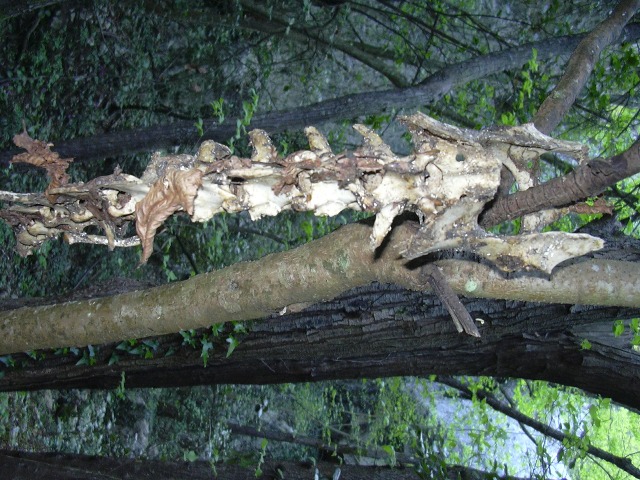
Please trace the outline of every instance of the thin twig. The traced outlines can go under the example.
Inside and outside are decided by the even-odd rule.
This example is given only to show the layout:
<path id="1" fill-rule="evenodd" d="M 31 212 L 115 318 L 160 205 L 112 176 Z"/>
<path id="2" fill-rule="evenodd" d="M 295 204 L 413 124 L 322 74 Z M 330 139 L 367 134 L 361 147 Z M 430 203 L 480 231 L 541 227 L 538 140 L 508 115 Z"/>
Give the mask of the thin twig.
<path id="1" fill-rule="evenodd" d="M 480 333 L 472 318 L 466 308 L 461 302 L 457 295 L 449 285 L 446 279 L 437 266 L 432 264 L 428 264 L 423 267 L 423 273 L 437 295 L 449 312 L 458 332 L 463 332 L 476 337 L 481 337 Z"/>
<path id="2" fill-rule="evenodd" d="M 560 442 L 571 439 L 571 436 L 553 428 L 545 423 L 538 421 L 507 405 L 500 401 L 490 392 L 483 389 L 479 389 L 475 392 L 475 396 L 479 401 L 484 401 L 495 410 L 521 423 L 530 427 L 539 432 Z M 640 468 L 634 466 L 629 458 L 617 456 L 596 447 L 589 445 L 586 450 L 588 454 L 612 464 L 636 478 L 640 478 Z M 437 381 L 452 388 L 456 389 L 463 398 L 470 399 L 474 397 L 474 393 L 464 384 L 458 380 L 451 377 L 438 377 Z"/>

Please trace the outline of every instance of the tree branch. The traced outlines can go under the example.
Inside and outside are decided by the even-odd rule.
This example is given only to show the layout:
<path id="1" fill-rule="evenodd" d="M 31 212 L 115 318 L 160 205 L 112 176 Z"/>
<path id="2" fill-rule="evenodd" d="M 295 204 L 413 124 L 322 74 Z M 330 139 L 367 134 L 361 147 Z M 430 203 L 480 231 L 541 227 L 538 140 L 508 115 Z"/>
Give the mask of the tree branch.
<path id="1" fill-rule="evenodd" d="M 336 38 L 327 41 L 323 35 L 307 29 L 299 28 L 291 25 L 279 18 L 276 12 L 271 13 L 255 2 L 248 0 L 242 0 L 241 5 L 246 12 L 256 17 L 256 20 L 244 17 L 240 24 L 245 28 L 271 34 L 276 33 L 284 37 L 289 37 L 304 41 L 313 40 L 326 47 L 334 48 L 359 61 L 386 77 L 395 87 L 401 88 L 409 86 L 409 82 L 393 67 L 380 60 L 380 57 L 371 54 L 358 47 L 354 42 L 342 41 Z"/>
<path id="2" fill-rule="evenodd" d="M 485 210 L 480 218 L 480 225 L 486 228 L 531 213 L 546 209 L 565 206 L 576 201 L 598 195 L 608 187 L 623 179 L 640 172 L 640 140 L 637 140 L 629 149 L 620 154 L 605 160 L 596 159 L 582 165 L 575 170 L 561 177 L 555 178 L 537 186 L 502 197 L 497 198 L 494 203 Z"/>
<path id="3" fill-rule="evenodd" d="M 354 454 L 380 460 L 389 460 L 389 454 L 380 448 L 361 448 L 348 443 L 341 443 L 327 444 L 321 440 L 298 435 L 297 434 L 265 428 L 264 427 L 259 430 L 253 427 L 238 424 L 231 422 L 226 423 L 232 434 L 241 435 L 295 444 L 302 445 L 334 453 L 341 456 L 348 454 Z M 416 463 L 416 457 L 400 452 L 396 452 L 396 460 L 400 465 L 409 466 Z"/>
<path id="4" fill-rule="evenodd" d="M 245 480 L 256 476 L 256 466 L 242 466 L 231 462 L 212 465 L 210 461 L 203 460 L 174 462 L 135 458 L 115 458 L 52 452 L 31 452 L 0 450 L 0 477 L 14 480 L 31 480 L 35 478 L 45 478 L 75 480 L 154 480 L 163 478 L 197 480 Z M 317 470 L 320 478 L 332 478 L 336 471 L 341 472 L 341 478 L 351 480 L 418 480 L 418 475 L 412 469 L 393 469 L 389 467 L 374 467 L 355 465 L 338 465 L 332 462 L 320 460 L 315 463 L 307 462 L 277 461 L 267 459 L 261 465 L 262 479 L 312 479 Z M 448 478 L 454 480 L 478 471 L 459 466 Z M 485 472 L 479 472 L 465 478 L 475 480 L 483 480 L 489 478 Z M 507 480 L 519 480 L 512 477 L 503 477 Z"/>
<path id="5" fill-rule="evenodd" d="M 433 264 L 428 264 L 423 267 L 423 272 L 431 286 L 432 289 L 449 312 L 458 332 L 464 332 L 475 337 L 480 337 L 480 334 L 471 316 L 456 294 L 451 288 L 447 282 L 447 280 L 437 266 Z"/>
<path id="6" fill-rule="evenodd" d="M 241 435 L 308 446 L 343 456 L 347 454 L 355 454 L 360 458 L 364 456 L 374 459 L 389 460 L 389 453 L 379 448 L 363 450 L 348 444 L 342 444 L 328 445 L 320 440 L 278 431 L 264 429 L 258 430 L 252 427 L 240 425 L 228 421 L 227 425 L 230 429 L 232 434 Z M 492 473 L 468 467 L 457 465 L 446 465 L 446 478 L 455 479 L 463 478 L 483 480 L 484 479 L 495 478 Z M 397 451 L 394 456 L 398 466 L 409 469 L 419 461 L 413 456 Z M 503 480 L 525 480 L 520 477 L 507 475 L 499 477 Z M 413 479 L 413 475 L 407 477 Z"/>
<path id="7" fill-rule="evenodd" d="M 640 0 L 622 0 L 608 18 L 599 25 L 581 41 L 569 61 L 565 73 L 556 87 L 545 100 L 534 117 L 533 122 L 537 129 L 543 133 L 550 134 L 558 125 L 576 99 L 590 75 L 603 49 L 617 40 L 625 26 L 630 20 L 640 5 Z"/>
<path id="8" fill-rule="evenodd" d="M 338 119 L 351 118 L 406 108 L 414 110 L 419 106 L 434 103 L 454 87 L 521 65 L 529 59 L 533 48 L 539 50 L 538 59 L 543 60 L 565 55 L 572 51 L 584 35 L 573 35 L 529 43 L 521 46 L 475 58 L 443 68 L 423 81 L 419 86 L 375 92 L 367 92 L 345 96 L 294 109 L 276 111 L 255 116 L 250 126 L 260 128 L 272 133 Z M 180 121 L 169 124 L 131 130 L 107 133 L 60 142 L 51 139 L 56 145 L 56 150 L 64 157 L 72 157 L 79 161 L 140 152 L 212 139 L 224 141 L 234 135 L 237 123 L 233 119 L 222 124 L 212 120 L 204 120 L 203 125 L 204 134 L 201 138 L 191 121 Z M 640 24 L 630 24 L 623 31 L 620 41 L 630 41 L 640 38 Z M 5 166 L 19 150 L 0 151 L 0 166 Z"/>
<path id="9" fill-rule="evenodd" d="M 415 231 L 415 227 L 408 223 L 394 228 L 384 249 L 377 255 L 362 246 L 368 242 L 372 228 L 364 224 L 348 225 L 325 237 L 290 251 L 270 255 L 257 261 L 236 264 L 222 270 L 202 274 L 185 281 L 111 297 L 0 312 L 0 355 L 46 348 L 93 345 L 119 341 L 125 338 L 141 338 L 206 327 L 212 324 L 261 318 L 282 310 L 283 306 L 307 302 L 321 302 L 335 297 L 346 290 L 376 281 L 394 284 L 413 289 L 424 289 L 423 279 L 418 276 L 419 270 L 409 270 L 400 255 L 401 248 Z M 519 275 L 508 279 L 488 265 L 462 260 L 439 261 L 438 265 L 454 291 L 467 297 L 517 299 L 552 303 L 618 305 L 640 308 L 640 279 L 637 274 L 637 263 L 594 259 L 575 263 L 559 269 L 549 278 Z"/>
<path id="10" fill-rule="evenodd" d="M 476 399 L 483 400 L 495 410 L 517 421 L 534 429 L 539 432 L 560 442 L 562 442 L 571 438 L 562 432 L 553 428 L 550 426 L 525 415 L 521 412 L 501 402 L 491 393 L 482 389 L 478 389 L 475 393 Z M 599 448 L 589 445 L 586 452 L 591 455 L 614 465 L 623 471 L 630 474 L 636 478 L 640 478 L 640 468 L 634 466 L 629 458 L 621 457 L 612 454 Z M 462 398 L 471 399 L 474 397 L 473 392 L 463 383 L 452 377 L 438 377 L 437 381 L 452 388 L 456 389 Z"/>

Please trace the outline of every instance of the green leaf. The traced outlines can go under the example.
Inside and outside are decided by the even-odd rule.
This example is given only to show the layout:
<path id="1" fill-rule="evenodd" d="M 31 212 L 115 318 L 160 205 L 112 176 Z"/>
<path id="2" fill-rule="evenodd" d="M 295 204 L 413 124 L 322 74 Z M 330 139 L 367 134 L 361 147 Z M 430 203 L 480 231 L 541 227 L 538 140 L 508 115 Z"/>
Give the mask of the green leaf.
<path id="1" fill-rule="evenodd" d="M 202 118 L 198 118 L 198 119 L 194 124 L 198 132 L 199 136 L 203 136 L 204 132 L 203 131 L 203 122 Z"/>
<path id="2" fill-rule="evenodd" d="M 613 329 L 613 333 L 615 337 L 619 337 L 620 336 L 624 333 L 624 328 L 625 330 L 624 324 L 622 320 L 617 320 L 614 322 Z"/>
<path id="3" fill-rule="evenodd" d="M 226 340 L 229 345 L 228 348 L 226 356 L 228 358 L 239 344 L 239 342 L 235 337 L 231 336 L 229 336 Z"/>
<path id="4" fill-rule="evenodd" d="M 212 333 L 214 337 L 218 337 L 222 332 L 224 328 L 224 325 L 221 323 L 217 323 L 219 324 L 215 324 L 211 327 Z"/>
<path id="5" fill-rule="evenodd" d="M 183 456 L 183 460 L 186 461 L 193 462 L 197 460 L 197 454 L 192 450 L 191 450 L 187 452 L 184 452 Z"/>
<path id="6" fill-rule="evenodd" d="M 246 327 L 244 323 L 245 322 L 233 322 L 233 331 L 236 333 L 247 333 Z"/>
<path id="7" fill-rule="evenodd" d="M 581 350 L 589 350 L 592 348 L 592 344 L 587 339 L 583 339 L 580 346 Z"/>
<path id="8" fill-rule="evenodd" d="M 592 423 L 596 428 L 600 427 L 601 422 L 599 416 L 599 410 L 598 406 L 592 404 L 589 408 L 589 412 L 591 419 Z"/>
<path id="9" fill-rule="evenodd" d="M 213 349 L 213 344 L 206 338 L 208 337 L 203 337 L 201 340 L 202 347 L 201 356 L 202 360 L 203 358 L 203 364 L 205 368 L 207 365 L 208 358 L 209 354 L 209 350 Z"/>

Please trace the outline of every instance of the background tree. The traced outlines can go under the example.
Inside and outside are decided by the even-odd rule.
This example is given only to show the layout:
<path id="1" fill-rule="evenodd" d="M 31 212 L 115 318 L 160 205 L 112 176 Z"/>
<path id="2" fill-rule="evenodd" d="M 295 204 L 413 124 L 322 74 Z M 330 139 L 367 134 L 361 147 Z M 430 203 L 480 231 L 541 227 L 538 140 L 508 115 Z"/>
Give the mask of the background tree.
<path id="1" fill-rule="evenodd" d="M 65 3 L 57 9 L 37 11 L 37 17 L 17 17 L 14 24 L 4 23 L 10 41 L 4 45 L 9 64 L 17 67 L 4 73 L 3 99 L 15 106 L 6 139 L 15 133 L 15 124 L 24 116 L 33 136 L 57 142 L 65 137 L 121 127 L 136 127 L 171 116 L 200 117 L 192 131 L 206 136 L 211 132 L 232 137 L 232 144 L 241 152 L 246 126 L 262 126 L 261 122 L 271 131 L 333 118 L 345 118 L 345 106 L 349 116 L 372 115 L 366 119 L 371 126 L 383 129 L 401 107 L 415 109 L 420 103 L 429 103 L 429 111 L 469 126 L 521 123 L 530 120 L 561 69 L 561 61 L 542 66 L 538 63 L 554 54 L 567 55 L 573 48 L 554 50 L 553 45 L 570 45 L 570 39 L 559 35 L 591 30 L 604 17 L 609 5 L 552 5 L 539 19 L 519 5 L 511 5 L 513 15 L 491 12 L 492 21 L 480 7 L 441 5 L 423 6 L 393 2 L 349 3 L 331 7 L 303 3 L 294 13 L 275 1 L 268 9 L 250 2 L 239 2 L 212 16 L 211 7 L 176 4 L 175 10 L 127 5 L 115 6 L 96 3 L 91 10 Z M 180 218 L 169 224 L 157 242 L 158 248 L 150 266 L 135 272 L 122 268 L 133 261 L 114 256 L 108 259 L 91 246 L 75 247 L 61 256 L 72 264 L 59 260 L 54 267 L 42 269 L 52 263 L 42 250 L 34 259 L 7 261 L 4 284 L 7 294 L 35 295 L 90 283 L 108 276 L 110 261 L 122 274 L 148 278 L 182 278 L 228 264 L 251 249 L 247 235 L 260 234 L 274 244 L 261 243 L 265 250 L 278 250 L 333 229 L 332 223 L 291 216 L 253 226 L 245 218 L 224 218 L 184 235 L 185 224 Z M 449 373 L 477 373 L 545 378 L 553 371 L 561 382 L 572 382 L 593 391 L 602 371 L 588 368 L 594 363 L 618 373 L 620 380 L 597 390 L 634 407 L 632 386 L 619 388 L 625 380 L 633 381 L 635 352 L 632 347 L 602 336 L 615 319 L 637 317 L 637 305 L 631 304 L 625 309 L 596 310 L 602 323 L 594 323 L 592 313 L 574 308 L 556 309 L 550 327 L 540 332 L 541 322 L 534 317 L 535 326 L 506 334 L 497 327 L 501 322 L 491 322 L 491 329 L 502 343 L 495 347 L 477 344 L 487 354 L 488 365 L 502 366 L 491 359 L 506 346 L 512 346 L 513 358 L 525 350 L 536 367 L 529 374 L 520 369 L 524 364 L 506 362 L 521 374 L 502 370 L 469 370 L 459 361 L 440 370 L 428 362 L 418 368 L 412 363 L 396 370 L 374 358 L 368 359 L 378 367 L 353 371 L 345 376 L 438 372 Z M 583 140 L 585 135 L 595 139 L 594 150 L 612 161 L 599 164 L 600 169 L 585 167 L 578 172 L 594 172 L 610 179 L 582 195 L 596 195 L 611 182 L 613 172 L 618 180 L 631 174 L 639 156 L 632 147 L 626 155 L 612 156 L 626 150 L 635 133 L 634 87 L 638 77 L 628 72 L 638 63 L 636 46 L 624 43 L 620 50 L 612 49 L 597 66 L 577 109 L 566 117 L 562 127 L 568 137 Z M 117 372 L 126 371 L 127 386 L 154 371 L 134 358 L 171 350 L 161 340 L 153 339 L 142 342 L 131 342 L 103 348 L 72 351 L 70 355 L 53 362 L 70 373 L 58 386 L 73 386 L 72 376 L 85 386 L 113 387 L 124 378 Z M 278 371 L 264 354 L 250 353 L 248 347 L 259 330 L 254 327 L 236 349 L 235 345 L 244 334 L 241 326 L 219 331 L 190 333 L 166 341 L 197 346 L 191 355 L 180 353 L 174 357 L 215 363 L 221 367 L 204 370 L 224 376 L 225 351 L 234 350 L 230 366 L 247 355 L 252 369 L 264 361 L 263 375 L 283 381 L 286 368 Z M 289 341 L 274 325 L 272 333 L 284 340 L 283 350 L 301 365 L 298 379 L 329 378 L 337 360 L 353 348 L 353 340 L 322 355 L 323 361 L 307 356 L 307 365 L 297 355 L 296 341 Z M 620 217 L 627 222 L 627 232 L 633 231 L 638 188 L 632 180 L 614 188 L 611 198 L 619 198 Z M 374 318 L 378 323 L 374 299 L 363 308 L 344 303 L 337 306 L 338 316 L 353 320 L 356 330 L 364 331 Z M 85 43 L 76 56 L 57 57 L 56 53 L 65 43 L 46 33 L 63 25 L 68 33 L 76 26 Z M 92 117 L 61 117 L 62 111 L 45 107 L 63 104 L 54 93 L 58 82 L 61 92 L 72 101 L 90 102 Z M 103 363 L 119 351 L 132 356 L 135 369 L 119 362 L 100 373 L 68 368 L 68 363 Z M 17 375 L 11 370 L 4 381 L 8 388 L 29 387 L 29 377 L 36 378 L 43 363 L 37 362 Z M 537 167 L 543 179 L 569 168 L 566 158 L 551 157 Z M 568 422 L 567 432 L 573 434 L 564 446 L 574 459 L 581 448 L 576 439 L 586 432 L 582 424 Z M 109 173 L 115 162 L 112 158 L 102 167 L 84 163 L 71 173 L 86 180 L 99 172 Z M 380 340 L 381 351 L 410 351 L 388 329 Z M 146 130 L 124 136 L 92 138 L 92 144 L 137 137 L 152 138 Z M 278 67 L 292 65 L 293 58 L 310 74 L 296 78 Z M 395 313 L 389 327 L 407 327 L 401 319 L 403 304 L 388 303 Z M 293 134 L 275 139 L 286 150 L 299 148 L 299 138 Z M 528 17 L 530 24 L 508 36 L 500 24 L 511 24 Z M 441 333 L 444 316 L 414 311 L 416 318 L 434 318 L 434 331 Z M 505 307 L 481 301 L 475 310 L 494 316 Z M 215 381 L 208 375 L 184 376 L 184 369 L 175 370 L 190 384 Z M 13 182 L 21 182 L 25 191 L 31 190 L 30 179 L 11 170 L 6 173 Z M 446 350 L 455 354 L 458 341 L 466 344 L 459 349 L 467 354 L 470 343 L 455 336 L 451 328 L 452 347 Z M 536 54 L 529 45 L 522 46 L 536 30 L 542 39 Z M 157 31 L 169 38 L 183 38 L 183 42 L 149 42 Z M 221 92 L 232 91 L 223 102 L 204 85 L 204 79 Z M 134 158 L 118 161 L 130 172 L 142 168 Z M 573 228 L 590 218 L 574 214 L 566 223 Z M 338 232 L 329 242 L 353 242 L 346 232 Z M 319 100 L 315 105 L 294 109 L 301 103 L 296 91 L 303 91 L 304 101 Z M 347 146 L 353 141 L 342 132 L 329 137 Z M 608 33 L 622 27 L 631 14 L 616 23 L 614 13 Z M 627 279 L 616 279 L 633 293 L 633 269 Z M 548 472 L 552 464 L 540 456 L 539 472 Z M 225 129 L 216 130 L 203 119 L 209 115 Z M 347 97 L 321 101 L 334 92 L 352 93 Z M 21 355 L 5 359 L 5 363 L 27 364 Z M 633 23 L 625 31 L 622 41 L 634 39 Z M 290 317 L 293 329 L 309 313 Z M 129 144 L 129 151 L 150 147 L 150 143 Z M 569 318 L 574 329 L 568 335 L 561 321 Z M 631 321 L 628 333 L 632 340 L 639 327 Z M 307 339 L 316 328 L 313 323 L 302 330 Z M 284 111 L 260 115 L 260 110 L 274 107 Z M 175 58 L 190 58 L 190 63 L 176 67 Z M 220 20 L 219 29 L 206 24 L 212 17 Z M 214 348 L 216 332 L 226 349 Z M 43 272 L 57 288 L 48 291 Z M 550 205 L 545 195 L 542 203 L 535 204 L 534 210 Z M 527 213 L 504 207 L 511 216 Z M 632 5 L 622 4 L 616 12 L 636 8 Z M 46 76 L 46 91 L 37 94 L 39 87 Z M 298 237 L 284 234 L 300 226 Z M 330 65 L 347 66 L 342 75 Z M 549 366 L 567 365 L 566 370 L 549 370 Z M 129 80 L 127 89 L 119 89 L 123 77 Z M 625 253 L 638 246 L 622 243 Z M 175 80 L 175 88 L 168 88 L 165 78 Z M 471 359 L 477 369 L 481 352 Z M 70 77 L 75 65 L 83 73 Z M 625 330 L 623 323 L 613 325 L 615 331 Z M 55 133 L 55 125 L 65 125 L 65 130 Z M 504 200 L 503 205 L 522 204 L 513 200 Z M 268 128 L 282 118 L 282 127 Z M 327 378 L 317 374 L 326 365 Z M 458 285 L 462 291 L 467 279 L 461 278 Z M 536 307 L 540 313 L 551 313 L 553 306 L 546 310 Z M 204 252 L 196 250 L 196 244 L 207 246 Z M 101 68 L 112 69 L 113 75 L 101 72 Z M 71 103 L 66 111 L 80 111 Z M 330 334 L 330 324 L 319 331 Z M 510 230 L 518 228 L 512 224 L 500 228 Z M 361 74 L 362 84 L 351 81 Z M 579 366 L 584 368 L 585 374 L 576 375 Z M 455 284 L 452 265 L 449 281 Z M 589 6 L 589 16 L 579 10 Z M 517 282 L 497 284 L 497 289 Z M 69 83 L 77 89 L 69 95 Z M 544 354 L 543 341 L 551 350 Z M 298 303 L 299 298 L 279 305 Z M 124 56 L 122 64 L 112 59 Z M 350 80 L 347 86 L 341 83 L 341 78 Z M 356 366 L 362 359 L 350 358 Z M 237 378 L 231 369 L 227 378 Z M 100 28 L 90 30 L 91 21 Z M 37 68 L 48 68 L 45 76 Z M 24 266 L 32 266 L 33 277 Z M 31 42 L 34 35 L 42 37 L 36 42 Z M 64 58 L 67 63 L 48 60 Z M 541 185 L 537 198 L 547 187 Z M 175 112 L 183 105 L 186 112 Z M 356 298 L 367 298 L 359 291 Z M 524 342 L 513 342 L 514 335 Z M 392 281 L 403 284 L 399 276 Z M 137 377 L 136 368 L 145 373 Z M 250 253 L 261 256 L 264 250 Z M 152 45 L 162 47 L 151 52 Z M 611 92 L 608 98 L 599 92 Z M 602 365 L 602 356 L 610 358 Z M 105 122 L 102 111 L 109 113 Z M 12 273 L 23 270 L 21 277 Z M 267 314 L 270 307 L 258 313 Z M 60 380 L 60 369 L 54 375 Z M 546 342 L 562 338 L 562 342 Z M 594 38 L 603 38 L 599 31 Z M 415 339 L 415 333 L 405 340 Z"/>

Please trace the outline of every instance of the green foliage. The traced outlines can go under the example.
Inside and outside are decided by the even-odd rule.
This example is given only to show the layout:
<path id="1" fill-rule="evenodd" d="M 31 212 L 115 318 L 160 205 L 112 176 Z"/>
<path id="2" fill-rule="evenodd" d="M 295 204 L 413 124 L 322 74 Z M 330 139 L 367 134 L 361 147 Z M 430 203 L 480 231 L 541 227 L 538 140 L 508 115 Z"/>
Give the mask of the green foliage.
<path id="1" fill-rule="evenodd" d="M 634 350 L 638 351 L 640 348 L 640 318 L 635 317 L 629 320 L 628 324 L 627 326 L 623 320 L 617 320 L 613 322 L 612 327 L 612 332 L 615 337 L 620 337 L 624 335 L 628 328 L 627 336 L 631 338 L 630 344 Z"/>
<path id="2" fill-rule="evenodd" d="M 225 118 L 224 99 L 220 98 L 210 103 L 213 111 L 214 116 L 220 124 L 224 122 Z"/>
<path id="3" fill-rule="evenodd" d="M 370 115 L 366 117 L 363 123 L 369 127 L 374 130 L 380 130 L 391 121 L 391 116 L 387 114 L 383 114 L 379 115 Z"/>
<path id="4" fill-rule="evenodd" d="M 231 144 L 237 153 L 249 153 L 245 135 L 258 109 L 306 103 L 354 90 L 387 88 L 387 82 L 336 51 L 296 46 L 290 37 L 240 32 L 239 26 L 246 18 L 234 1 L 213 16 L 199 1 L 164 4 L 96 1 L 87 7 L 41 9 L 32 15 L 1 23 L 0 66 L 0 140 L 6 149 L 25 119 L 30 135 L 53 142 L 94 133 L 169 122 L 174 117 L 191 119 L 200 136 L 204 135 L 204 119 L 237 120 Z M 263 414 L 265 396 L 298 434 L 322 439 L 333 448 L 343 441 L 363 451 L 378 447 L 392 465 L 406 449 L 416 453 L 423 478 L 444 478 L 447 463 L 478 464 L 496 473 L 499 450 L 507 451 L 505 425 L 476 393 L 482 389 L 498 396 L 508 393 L 523 413 L 561 427 L 567 438 L 558 455 L 577 478 L 594 478 L 605 468 L 584 456 L 587 445 L 598 445 L 622 456 L 640 451 L 638 416 L 600 400 L 586 399 L 573 389 L 558 389 L 542 383 L 519 381 L 512 391 L 509 382 L 468 378 L 468 386 L 476 395 L 445 419 L 437 417 L 438 405 L 447 401 L 430 382 L 395 379 L 261 387 L 215 387 L 196 397 L 181 389 L 165 393 L 167 411 L 175 407 L 182 422 L 180 435 L 159 428 L 151 442 L 165 448 L 160 455 L 187 460 L 229 458 L 232 446 L 224 420 L 240 418 L 261 424 L 268 415 L 254 415 L 252 406 L 258 403 Z M 310 241 L 364 215 L 345 213 L 329 219 L 291 212 L 252 223 L 247 215 L 222 215 L 202 225 L 191 225 L 184 216 L 170 219 L 160 233 L 151 265 L 134 270 L 139 253 L 132 249 L 105 254 L 105 247 L 49 243 L 27 259 L 15 257 L 13 233 L 0 221 L 0 295 L 39 296 L 71 290 L 118 274 L 143 279 L 179 280 Z M 316 19 L 338 38 L 346 32 L 359 32 L 350 43 L 375 48 L 374 53 L 415 84 L 444 67 L 475 55 L 524 42 L 534 32 L 545 37 L 585 29 L 581 18 L 564 17 L 573 2 L 551 1 L 544 9 L 514 4 L 523 14 L 511 19 L 499 5 L 487 13 L 480 2 L 399 2 L 383 34 L 350 15 L 350 7 L 322 8 L 306 0 L 299 9 L 289 9 L 284 30 L 290 33 Z M 607 155 L 625 150 L 635 136 L 639 54 L 632 44 L 611 50 L 597 66 L 584 95 L 561 129 L 565 137 L 590 142 L 594 153 Z M 528 122 L 560 72 L 553 65 L 540 63 L 535 50 L 523 68 L 452 89 L 441 101 L 429 106 L 437 115 L 477 129 L 497 123 L 512 125 Z M 49 425 L 44 423 L 48 404 L 29 407 L 24 394 L 0 395 L 0 414 L 22 429 L 11 435 L 7 422 L 0 423 L 2 446 L 29 446 L 37 441 L 24 432 L 60 432 L 56 422 L 73 426 L 91 405 L 97 425 L 113 424 L 112 390 L 106 396 L 75 404 Z M 199 350 L 205 368 L 212 355 L 231 355 L 249 328 L 239 324 L 214 324 L 210 330 L 181 332 L 184 348 Z M 639 235 L 640 180 L 631 178 L 612 189 L 617 216 L 626 223 L 625 233 Z M 45 447 L 92 453 L 132 454 L 130 447 L 116 447 L 115 432 L 90 437 L 82 429 L 74 442 L 60 435 Z M 101 162 L 73 164 L 71 175 L 77 181 L 112 172 L 117 163 L 127 172 L 140 174 L 147 156 L 128 157 Z M 3 189 L 41 192 L 46 186 L 44 175 L 13 166 L 1 170 Z M 136 339 L 120 343 L 109 359 L 111 365 L 128 356 L 143 359 L 159 354 L 157 343 Z M 536 435 L 534 474 L 542 477 L 552 460 L 548 441 Z M 273 136 L 283 155 L 307 146 L 305 137 L 298 131 Z M 96 364 L 97 348 L 60 348 L 55 355 L 73 355 L 81 366 Z M 349 146 L 348 122 L 331 129 L 327 137 L 336 152 Z M 594 215 L 570 215 L 551 227 L 569 232 L 598 217 Z M 634 347 L 640 344 L 637 319 L 612 325 L 615 336 L 631 333 Z M 246 463 L 260 473 L 267 450 L 266 439 Z M 368 116 L 363 122 L 375 129 L 385 128 L 392 113 Z M 128 408 L 127 397 L 143 393 L 124 390 L 124 372 L 114 396 Z M 520 229 L 520 220 L 497 227 L 496 231 L 515 235 Z M 2 372 L 17 365 L 12 356 L 0 357 Z M 340 68 L 330 69 L 318 61 L 318 51 Z M 308 449 L 296 449 L 301 458 L 318 454 Z M 581 5 L 589 10 L 607 7 L 588 2 Z M 266 1 L 272 13 L 283 3 Z M 587 350 L 594 346 L 584 338 L 580 347 Z M 157 416 L 157 425 L 164 425 L 169 417 Z M 38 361 L 43 354 L 31 351 L 32 360 Z M 341 69 L 349 80 L 339 84 Z M 279 447 L 271 441 L 269 455 Z M 145 392 L 147 400 L 160 392 Z M 153 411 L 153 400 L 144 404 Z"/>
<path id="5" fill-rule="evenodd" d="M 125 398 L 125 373 L 123 370 L 121 373 L 121 378 L 119 383 L 115 391 L 116 397 L 122 400 Z"/>
<path id="6" fill-rule="evenodd" d="M 200 137 L 202 137 L 204 134 L 203 126 L 203 122 L 202 118 L 198 118 L 194 125 L 196 128 Z"/>
<path id="7" fill-rule="evenodd" d="M 204 367 L 206 367 L 210 354 L 218 347 L 222 347 L 224 343 L 227 343 L 227 348 L 226 357 L 228 358 L 242 341 L 242 337 L 248 333 L 250 328 L 246 322 L 230 322 L 227 324 L 214 324 L 209 331 L 199 332 L 193 329 L 179 332 L 183 339 L 182 345 L 190 347 L 194 349 L 200 348 Z"/>
<path id="8" fill-rule="evenodd" d="M 578 479 L 593 479 L 610 478 L 609 475 L 620 475 L 616 468 L 603 462 L 597 462 L 598 468 L 594 468 L 596 461 L 586 454 L 588 446 L 593 446 L 603 449 L 619 456 L 625 456 L 640 449 L 640 437 L 637 433 L 640 426 L 640 416 L 613 405 L 609 399 L 586 399 L 579 391 L 569 388 L 559 389 L 543 382 L 532 382 L 520 380 L 513 394 L 513 399 L 520 410 L 527 415 L 552 426 L 558 424 L 566 437 L 558 453 L 558 460 L 571 467 Z M 543 436 L 537 436 L 541 453 L 549 451 L 541 446 L 546 442 Z"/>
<path id="9" fill-rule="evenodd" d="M 81 358 L 77 361 L 76 366 L 91 366 L 95 365 L 97 360 L 96 357 L 96 348 L 89 344 L 86 348 L 80 350 L 81 354 Z"/>
<path id="10" fill-rule="evenodd" d="M 613 325 L 613 332 L 614 336 L 618 337 L 622 335 L 624 332 L 624 324 L 622 320 L 616 320 Z"/>
<path id="11" fill-rule="evenodd" d="M 260 446 L 259 458 L 258 463 L 255 470 L 255 475 L 256 479 L 261 477 L 263 473 L 261 467 L 263 465 L 266 455 L 266 451 L 268 444 L 268 440 L 263 438 L 261 441 Z"/>
<path id="12" fill-rule="evenodd" d="M 154 358 L 154 352 L 156 352 L 159 346 L 159 342 L 157 340 L 145 339 L 141 340 L 131 339 L 130 340 L 121 342 L 116 346 L 116 350 L 121 351 L 133 356 L 138 356 L 142 358 L 149 359 Z"/>
<path id="13" fill-rule="evenodd" d="M 580 344 L 580 348 L 583 350 L 589 350 L 593 347 L 592 346 L 591 342 L 587 339 L 583 339 Z"/>
<path id="14" fill-rule="evenodd" d="M 185 451 L 183 455 L 183 460 L 186 461 L 191 462 L 195 462 L 198 458 L 198 457 L 195 451 L 191 450 L 187 451 Z"/>

